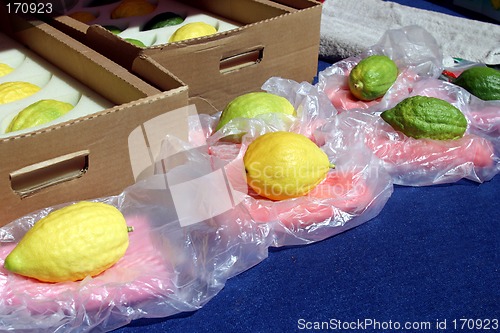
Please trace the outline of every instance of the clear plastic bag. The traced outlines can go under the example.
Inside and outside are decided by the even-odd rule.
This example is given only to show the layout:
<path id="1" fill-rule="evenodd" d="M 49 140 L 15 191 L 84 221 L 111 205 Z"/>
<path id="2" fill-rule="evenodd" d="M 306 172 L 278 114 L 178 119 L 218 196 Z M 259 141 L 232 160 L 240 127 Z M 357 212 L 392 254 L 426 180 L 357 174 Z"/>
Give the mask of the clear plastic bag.
<path id="1" fill-rule="evenodd" d="M 206 136 L 209 143 L 213 143 L 222 139 L 238 133 L 247 133 L 254 136 L 265 131 L 278 130 L 293 131 L 304 135 L 308 137 L 312 137 L 314 130 L 326 123 L 337 114 L 337 110 L 333 107 L 327 97 L 322 93 L 318 91 L 317 87 L 305 82 L 298 83 L 292 80 L 276 77 L 271 77 L 263 84 L 262 89 L 263 90 L 285 98 L 292 104 L 297 112 L 296 117 L 274 113 L 260 115 L 252 119 L 247 119 L 241 118 L 231 122 L 214 134 L 214 129 L 220 116 L 220 112 L 211 117 L 207 117 L 201 122 L 205 122 L 203 130 L 200 129 L 191 131 L 193 137 L 202 133 Z"/>
<path id="2" fill-rule="evenodd" d="M 320 129 L 329 145 L 348 145 L 357 140 L 365 142 L 366 146 L 380 158 L 384 167 L 391 175 L 396 185 L 420 186 L 455 182 L 463 178 L 479 182 L 487 181 L 499 172 L 499 148 L 500 110 L 498 101 L 482 101 L 461 88 L 443 79 L 444 63 L 440 48 L 435 39 L 424 28 L 417 26 L 409 26 L 398 29 L 388 30 L 378 42 L 360 55 L 337 62 L 320 73 L 317 86 L 319 91 L 324 92 L 338 112 L 338 117 Z M 462 139 L 443 141 L 410 138 L 395 130 L 380 118 L 380 113 L 393 107 L 404 99 L 415 95 L 432 96 L 448 101 L 462 111 L 468 122 L 466 134 Z M 351 94 L 348 85 L 348 79 L 351 69 L 363 58 L 373 54 L 385 54 L 396 62 L 399 72 L 398 78 L 384 96 L 376 100 L 367 102 L 358 100 Z M 456 70 L 479 65 L 461 60 Z"/>
<path id="3" fill-rule="evenodd" d="M 367 221 L 378 214 L 393 191 L 389 175 L 380 166 L 380 162 L 369 149 L 355 141 L 338 149 L 329 148 L 324 150 L 336 167 L 328 173 L 327 178 L 306 196 L 280 201 L 273 201 L 260 197 L 246 185 L 243 157 L 247 147 L 258 136 L 271 131 L 284 130 L 304 134 L 323 148 L 327 146 L 323 136 L 317 136 L 319 129 L 335 119 L 337 113 L 326 96 L 308 83 L 299 83 L 278 78 L 271 78 L 262 86 L 266 91 L 286 97 L 299 110 L 296 121 L 289 122 L 290 118 L 280 119 L 278 115 L 271 115 L 272 122 L 265 118 L 248 119 L 242 118 L 234 119 L 216 132 L 211 131 L 220 115 L 209 116 L 204 122 L 208 130 L 203 131 L 207 139 L 208 152 L 213 165 L 223 165 L 229 186 L 236 194 L 238 204 L 226 212 L 228 216 L 222 220 L 226 225 L 230 221 L 247 221 L 252 223 L 252 228 L 257 228 L 259 235 L 266 235 L 264 242 L 271 246 L 282 246 L 306 244 L 327 238 Z M 234 129 L 246 131 L 240 143 L 228 142 L 223 139 L 234 134 Z"/>
<path id="4" fill-rule="evenodd" d="M 252 267 L 267 257 L 269 247 L 304 244 L 321 240 L 368 221 L 380 211 L 392 193 L 392 184 L 389 176 L 379 164 L 379 160 L 363 144 L 355 143 L 348 147 L 328 145 L 318 129 L 329 122 L 336 112 L 311 85 L 271 78 L 266 87 L 288 97 L 299 110 L 299 119 L 277 118 L 272 126 L 264 119 L 236 120 L 216 133 L 212 130 L 218 116 L 200 115 L 190 121 L 190 138 L 187 143 L 172 135 L 165 138 L 154 167 L 154 174 L 125 189 L 120 195 L 95 200 L 109 203 L 119 208 L 134 231 L 130 235 L 129 249 L 120 261 L 101 275 L 78 282 L 47 284 L 20 277 L 0 268 L 0 329 L 28 332 L 108 332 L 141 317 L 163 317 L 200 308 L 220 291 L 228 279 Z M 259 134 L 277 129 L 291 130 L 305 134 L 323 147 L 337 167 L 313 193 L 305 197 L 276 202 L 258 197 L 248 189 L 244 176 L 242 156 L 249 142 Z M 0 265 L 13 246 L 35 222 L 58 207 L 50 207 L 14 221 L 0 229 Z M 245 128 L 246 132 L 241 143 L 228 142 L 220 139 L 235 134 L 234 128 Z"/>
<path id="5" fill-rule="evenodd" d="M 500 153 L 499 139 L 500 117 L 500 104 L 496 101 L 483 101 L 475 97 L 463 89 L 451 83 L 432 78 L 426 78 L 414 83 L 411 90 L 399 96 L 398 101 L 411 96 L 419 95 L 439 98 L 447 101 L 461 110 L 468 122 L 468 127 L 464 136 L 456 140 L 448 140 L 414 139 L 396 131 L 380 117 L 378 112 L 371 113 L 358 111 L 353 111 L 342 113 L 332 122 L 322 128 L 328 144 L 345 144 L 356 139 L 364 142 L 382 161 L 383 165 L 391 175 L 395 184 L 413 186 L 421 186 L 456 182 L 463 178 L 479 182 L 488 181 L 500 171 Z"/>
<path id="6" fill-rule="evenodd" d="M 415 82 L 425 78 L 436 78 L 440 76 L 443 69 L 443 57 L 439 46 L 433 36 L 422 27 L 413 25 L 397 29 L 388 30 L 375 45 L 358 55 L 336 62 L 318 74 L 318 88 L 326 94 L 339 113 L 351 110 L 374 112 L 383 110 L 395 105 L 401 94 L 407 94 Z M 349 90 L 348 81 L 350 71 L 358 64 L 361 59 L 374 54 L 385 55 L 392 59 L 396 64 L 399 70 L 398 78 L 385 95 L 377 100 L 369 101 L 361 101 L 354 97 Z"/>
<path id="7" fill-rule="evenodd" d="M 231 187 L 238 192 L 238 204 L 232 209 L 227 211 L 220 221 L 225 224 L 235 221 L 246 221 L 251 223 L 253 228 L 257 228 L 259 235 L 265 235 L 264 241 L 270 246 L 283 246 L 307 244 L 327 238 L 367 221 L 378 214 L 393 191 L 389 176 L 379 167 L 379 162 L 372 153 L 360 146 L 349 151 L 336 152 L 332 150 L 325 150 L 330 159 L 335 162 L 336 167 L 328 173 L 327 178 L 317 186 L 306 196 L 280 201 L 274 201 L 261 197 L 246 186 L 244 170 L 242 159 L 248 145 L 256 137 L 247 135 L 243 143 L 238 147 L 229 147 L 225 144 L 211 146 L 211 157 L 216 164 L 226 163 L 226 176 Z"/>
<path id="8" fill-rule="evenodd" d="M 10 330 L 28 332 L 107 332 L 127 324 L 134 319 L 149 317 L 167 317 L 177 313 L 199 309 L 222 289 L 228 278 L 253 266 L 267 257 L 267 247 L 255 241 L 250 233 L 247 240 L 242 233 L 237 238 L 213 218 L 181 227 L 173 202 L 165 174 L 158 174 L 135 184 L 117 196 L 94 200 L 109 203 L 119 208 L 126 218 L 127 224 L 134 227 L 126 254 L 119 262 L 100 275 L 77 282 L 45 283 L 19 276 L 0 268 L 0 330 Z M 0 261 L 2 265 L 6 256 L 32 224 L 58 207 L 51 207 L 14 221 L 0 229 Z M 197 166 L 194 160 L 176 173 L 194 171 L 190 166 Z"/>

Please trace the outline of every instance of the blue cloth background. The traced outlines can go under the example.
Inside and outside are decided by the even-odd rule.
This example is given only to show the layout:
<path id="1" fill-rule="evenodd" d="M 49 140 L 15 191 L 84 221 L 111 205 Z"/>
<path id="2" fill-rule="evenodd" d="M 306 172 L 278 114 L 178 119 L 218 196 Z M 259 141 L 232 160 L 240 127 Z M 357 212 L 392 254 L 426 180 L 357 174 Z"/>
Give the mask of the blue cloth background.
<path id="1" fill-rule="evenodd" d="M 227 281 L 225 288 L 200 310 L 167 318 L 137 320 L 115 331 L 121 333 L 192 332 L 300 332 L 304 331 L 371 332 L 403 331 L 389 328 L 408 322 L 424 325 L 431 324 L 431 329 L 411 329 L 404 332 L 472 332 L 481 330 L 460 329 L 462 319 L 500 319 L 500 175 L 483 184 L 463 180 L 453 184 L 417 188 L 396 186 L 393 194 L 380 214 L 370 221 L 354 229 L 312 245 L 270 250 L 269 257 L 255 267 Z M 400 4 L 437 11 L 461 17 L 466 16 L 466 12 L 432 2 L 417 0 L 399 0 Z M 315 322 L 327 322 L 333 324 L 321 330 L 306 329 Z M 335 324 L 340 321 L 354 325 L 347 329 L 336 329 Z M 330 64 L 319 60 L 319 71 Z M 358 326 L 371 321 L 374 325 Z"/>

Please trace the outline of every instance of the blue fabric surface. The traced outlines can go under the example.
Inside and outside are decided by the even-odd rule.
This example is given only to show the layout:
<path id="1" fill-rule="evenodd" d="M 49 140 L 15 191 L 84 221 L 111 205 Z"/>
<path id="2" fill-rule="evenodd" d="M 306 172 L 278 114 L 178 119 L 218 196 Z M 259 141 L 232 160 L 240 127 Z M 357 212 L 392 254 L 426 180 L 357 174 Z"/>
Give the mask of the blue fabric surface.
<path id="1" fill-rule="evenodd" d="M 500 225 L 499 221 L 500 209 L 498 204 L 500 180 L 499 175 L 489 182 L 480 184 L 464 181 L 448 185 L 417 188 L 397 187 L 383 210 L 376 218 L 350 231 L 311 245 L 270 251 L 269 257 L 255 267 L 229 280 L 222 291 L 198 311 L 164 319 L 140 319 L 116 332 L 301 332 L 300 321 L 315 322 L 373 320 L 381 323 L 430 322 L 434 329 L 437 321 L 447 320 L 448 330 L 439 332 L 455 332 L 452 321 L 464 318 L 500 318 L 499 265 Z M 389 332 L 375 327 L 357 327 L 352 330 L 336 330 L 340 332 Z M 425 332 L 421 329 L 405 332 Z"/>
<path id="2" fill-rule="evenodd" d="M 464 180 L 453 184 L 415 188 L 396 186 L 393 194 L 379 215 L 361 226 L 320 242 L 305 246 L 270 250 L 269 257 L 255 267 L 227 281 L 225 288 L 201 309 L 191 313 L 183 313 L 169 318 L 141 319 L 115 331 L 120 333 L 145 332 L 300 332 L 304 331 L 371 332 L 439 332 L 482 331 L 459 328 L 465 323 L 461 319 L 500 319 L 500 217 L 500 175 L 490 181 L 480 184 Z M 401 4 L 454 14 L 463 15 L 426 1 L 394 1 Z M 306 329 L 316 323 L 324 325 L 322 330 Z M 420 328 L 402 330 L 407 322 Z M 319 60 L 319 70 L 325 69 L 328 63 Z M 342 329 L 338 327 L 339 321 L 350 327 Z"/>

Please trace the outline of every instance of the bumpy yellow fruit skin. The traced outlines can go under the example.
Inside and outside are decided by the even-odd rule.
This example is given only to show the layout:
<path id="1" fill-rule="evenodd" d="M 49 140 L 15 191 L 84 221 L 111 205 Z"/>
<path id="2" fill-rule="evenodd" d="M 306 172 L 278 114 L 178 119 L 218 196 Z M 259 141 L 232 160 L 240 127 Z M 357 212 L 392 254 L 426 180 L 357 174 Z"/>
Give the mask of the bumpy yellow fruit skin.
<path id="1" fill-rule="evenodd" d="M 247 178 L 248 185 L 260 195 L 272 200 L 283 200 L 305 195 L 325 179 L 329 169 L 334 166 L 329 162 L 328 156 L 313 142 L 308 138 L 298 133 L 280 131 L 267 133 L 255 139 L 248 147 L 243 159 Z"/>
<path id="2" fill-rule="evenodd" d="M 176 42 L 196 38 L 202 37 L 210 35 L 217 33 L 217 29 L 213 26 L 209 24 L 202 22 L 193 22 L 184 25 L 178 29 L 173 33 L 169 39 L 169 42 Z"/>
<path id="3" fill-rule="evenodd" d="M 6 64 L 2 63 L 0 63 L 0 77 L 3 76 L 4 76 L 12 72 L 13 70 L 14 69 L 10 66 Z"/>
<path id="4" fill-rule="evenodd" d="M 124 255 L 129 243 L 128 230 L 124 216 L 118 209 L 111 205 L 103 203 L 82 201 L 54 211 L 40 220 L 30 229 L 6 258 L 3 266 L 9 271 L 45 282 L 54 282 L 75 281 L 100 274 L 114 264 Z"/>
<path id="5" fill-rule="evenodd" d="M 40 87 L 31 83 L 27 82 L 19 81 L 11 81 L 0 84 L 0 104 L 4 104 L 13 102 L 27 97 L 32 95 L 37 92 L 40 91 Z"/>
<path id="6" fill-rule="evenodd" d="M 284 97 L 266 92 L 250 92 L 237 97 L 228 103 L 222 112 L 218 123 L 215 130 L 218 130 L 235 118 L 254 118 L 260 115 L 270 113 L 279 113 L 294 116 L 296 115 L 296 111 L 293 105 Z"/>
<path id="7" fill-rule="evenodd" d="M 44 124 L 54 120 L 65 114 L 74 108 L 72 104 L 50 99 L 45 99 L 36 102 L 23 109 L 21 112 L 16 115 L 9 125 L 6 130 L 7 133 Z"/>

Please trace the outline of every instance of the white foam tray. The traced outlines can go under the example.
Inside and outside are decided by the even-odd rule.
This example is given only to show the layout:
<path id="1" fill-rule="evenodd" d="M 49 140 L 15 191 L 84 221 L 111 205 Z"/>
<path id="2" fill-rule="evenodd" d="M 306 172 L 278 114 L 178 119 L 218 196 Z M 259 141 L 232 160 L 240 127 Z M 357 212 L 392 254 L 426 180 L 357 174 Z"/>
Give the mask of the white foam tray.
<path id="1" fill-rule="evenodd" d="M 88 6 L 93 0 L 81 0 L 72 8 L 67 12 L 70 14 L 76 12 L 84 11 L 92 13 L 97 18 L 92 21 L 86 23 L 90 25 L 97 24 L 104 26 L 114 26 L 123 31 L 117 35 L 123 38 L 130 38 L 139 40 L 147 46 L 145 47 L 167 44 L 170 37 L 178 28 L 188 23 L 197 22 L 203 22 L 211 25 L 215 27 L 218 33 L 228 31 L 240 27 L 237 23 L 214 15 L 192 7 L 179 2 L 166 0 L 147 0 L 156 5 L 155 9 L 152 13 L 145 15 L 114 19 L 111 18 L 111 13 L 122 1 L 118 1 L 110 4 L 94 7 Z M 172 12 L 184 18 L 184 22 L 180 24 L 151 30 L 141 30 L 154 16 L 165 12 Z"/>
<path id="2" fill-rule="evenodd" d="M 0 33 L 0 62 L 8 65 L 14 69 L 11 73 L 0 77 L 0 83 L 19 81 L 25 81 L 36 85 L 42 88 L 37 93 L 17 101 L 0 105 L 0 138 L 31 132 L 48 126 L 95 113 L 113 106 L 113 104 L 57 68 L 22 45 L 5 35 Z M 55 120 L 43 125 L 9 133 L 4 133 L 12 119 L 24 108 L 42 99 L 53 99 L 72 104 L 74 108 L 64 115 Z"/>

